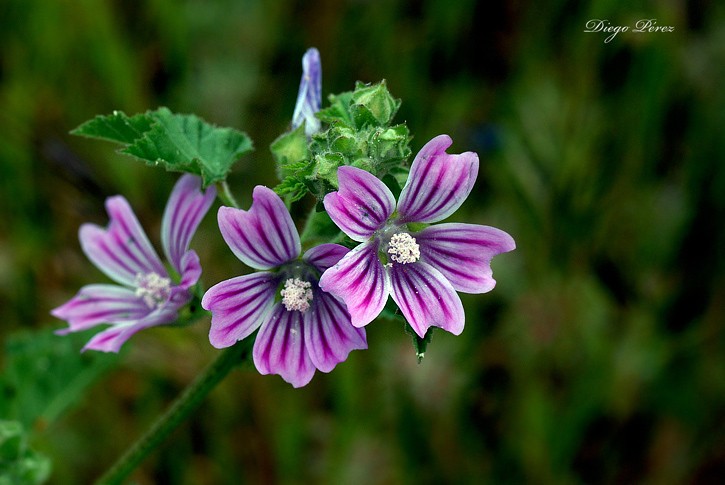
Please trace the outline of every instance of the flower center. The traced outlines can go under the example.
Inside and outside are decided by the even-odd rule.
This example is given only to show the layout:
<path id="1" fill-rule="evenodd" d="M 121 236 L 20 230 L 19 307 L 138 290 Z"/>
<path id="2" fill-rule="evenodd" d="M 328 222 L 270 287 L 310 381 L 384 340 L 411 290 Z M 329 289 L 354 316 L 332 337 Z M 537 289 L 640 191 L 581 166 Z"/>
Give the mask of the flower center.
<path id="1" fill-rule="evenodd" d="M 281 290 L 282 302 L 285 307 L 288 311 L 297 311 L 304 312 L 308 310 L 310 306 L 310 302 L 313 298 L 313 294 L 311 288 L 311 283 L 295 278 L 286 279 L 284 288 Z"/>
<path id="2" fill-rule="evenodd" d="M 389 242 L 387 251 L 393 261 L 403 264 L 417 262 L 420 258 L 420 249 L 415 239 L 409 233 L 396 233 L 391 238 Z"/>
<path id="3" fill-rule="evenodd" d="M 135 280 L 136 287 L 135 295 L 143 300 L 149 308 L 153 309 L 164 303 L 170 297 L 171 291 L 171 282 L 170 278 L 165 278 L 154 272 L 144 274 L 142 273 L 137 274 Z"/>

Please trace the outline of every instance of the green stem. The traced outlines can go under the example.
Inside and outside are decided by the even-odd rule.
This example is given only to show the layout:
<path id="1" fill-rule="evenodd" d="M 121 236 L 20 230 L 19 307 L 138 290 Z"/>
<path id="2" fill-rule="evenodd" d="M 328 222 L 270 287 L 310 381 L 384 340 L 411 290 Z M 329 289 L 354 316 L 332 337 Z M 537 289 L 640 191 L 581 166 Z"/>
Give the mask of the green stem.
<path id="1" fill-rule="evenodd" d="M 203 400 L 228 373 L 233 368 L 244 360 L 249 355 L 252 339 L 245 340 L 227 349 L 196 379 L 146 433 L 130 447 L 106 473 L 97 481 L 97 485 L 112 485 L 119 484 L 152 452 L 200 405 Z"/>
<path id="2" fill-rule="evenodd" d="M 218 190 L 217 194 L 222 203 L 230 207 L 239 208 L 239 206 L 230 189 L 228 185 L 226 180 L 217 183 Z"/>

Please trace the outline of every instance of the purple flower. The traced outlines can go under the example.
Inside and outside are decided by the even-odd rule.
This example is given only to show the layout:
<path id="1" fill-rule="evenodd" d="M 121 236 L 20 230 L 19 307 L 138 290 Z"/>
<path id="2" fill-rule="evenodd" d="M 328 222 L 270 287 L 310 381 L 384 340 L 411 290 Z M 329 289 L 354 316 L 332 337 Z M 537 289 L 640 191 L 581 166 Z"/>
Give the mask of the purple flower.
<path id="1" fill-rule="evenodd" d="M 292 122 L 292 128 L 295 129 L 305 122 L 305 132 L 308 137 L 319 131 L 321 125 L 320 121 L 315 115 L 319 110 L 321 106 L 321 67 L 320 54 L 316 48 L 309 48 L 302 59 L 303 73 L 301 80 Z"/>
<path id="2" fill-rule="evenodd" d="M 253 358 L 258 371 L 263 374 L 276 373 L 296 387 L 304 386 L 311 380 L 316 369 L 328 373 L 353 350 L 367 348 L 364 330 L 353 327 L 344 304 L 337 298 L 320 290 L 318 284 L 319 276 L 348 252 L 348 248 L 335 244 L 323 244 L 308 250 L 300 259 L 301 248 L 299 236 L 290 215 L 281 199 L 269 187 L 257 186 L 253 193 L 253 203 L 249 211 L 225 207 L 219 209 L 218 222 L 223 237 L 235 255 L 247 265 L 260 271 L 221 282 L 209 289 L 202 299 L 202 307 L 213 312 L 209 339 L 212 345 L 218 348 L 228 347 L 247 337 L 259 328 L 253 350 Z"/>
<path id="3" fill-rule="evenodd" d="M 162 244 L 166 258 L 179 276 L 169 274 L 140 225 L 127 200 L 120 195 L 106 199 L 106 208 L 111 220 L 106 228 L 91 224 L 83 224 L 78 232 L 82 249 L 95 266 L 120 285 L 98 284 L 84 286 L 73 299 L 50 312 L 56 317 L 68 321 L 69 327 L 56 332 L 62 334 L 84 330 L 105 323 L 112 325 L 93 337 L 84 348 L 108 352 L 118 352 L 122 345 L 139 330 L 175 321 L 178 310 L 193 298 L 189 290 L 198 280 L 201 274 L 201 266 L 196 252 L 187 248 L 199 224 L 213 202 L 217 191 L 212 186 L 201 192 L 201 178 L 191 175 L 183 175 L 176 184 L 164 212 L 162 223 Z"/>
<path id="4" fill-rule="evenodd" d="M 496 255 L 513 250 L 516 242 L 506 232 L 487 226 L 458 223 L 446 223 L 428 227 L 416 232 L 410 223 L 433 223 L 445 219 L 458 209 L 470 193 L 478 172 L 478 157 L 473 151 L 450 156 L 445 151 L 453 141 L 446 135 L 440 135 L 427 143 L 416 156 L 397 204 L 390 190 L 372 174 L 358 168 L 343 166 L 338 169 L 339 191 L 328 194 L 323 201 L 328 214 L 342 231 L 360 244 L 324 273 L 320 281 L 321 288 L 343 299 L 351 315 L 353 326 L 364 327 L 379 315 L 390 294 L 416 333 L 422 338 L 430 326 L 437 326 L 457 335 L 463 331 L 465 317 L 460 298 L 456 292 L 481 293 L 490 291 L 495 285 L 489 261 Z"/>

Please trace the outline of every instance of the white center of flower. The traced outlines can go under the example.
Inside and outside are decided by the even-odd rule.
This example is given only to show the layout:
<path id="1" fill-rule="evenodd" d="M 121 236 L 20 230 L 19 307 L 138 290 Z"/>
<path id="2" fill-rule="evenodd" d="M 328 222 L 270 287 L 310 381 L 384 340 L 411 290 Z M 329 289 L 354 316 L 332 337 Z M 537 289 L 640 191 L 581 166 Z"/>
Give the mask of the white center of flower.
<path id="1" fill-rule="evenodd" d="M 420 249 L 415 239 L 409 233 L 396 233 L 390 239 L 387 251 L 393 261 L 403 264 L 412 263 L 418 261 L 420 258 Z"/>
<path id="2" fill-rule="evenodd" d="M 144 274 L 140 273 L 136 275 L 135 282 L 136 287 L 135 295 L 143 300 L 149 308 L 153 309 L 165 302 L 169 297 L 171 293 L 171 280 L 161 276 L 154 272 Z"/>
<path id="3" fill-rule="evenodd" d="M 310 302 L 313 298 L 313 294 L 311 288 L 311 283 L 296 278 L 292 278 L 285 281 L 285 287 L 281 290 L 282 302 L 285 307 L 288 311 L 296 311 L 304 312 L 308 310 L 310 306 Z"/>

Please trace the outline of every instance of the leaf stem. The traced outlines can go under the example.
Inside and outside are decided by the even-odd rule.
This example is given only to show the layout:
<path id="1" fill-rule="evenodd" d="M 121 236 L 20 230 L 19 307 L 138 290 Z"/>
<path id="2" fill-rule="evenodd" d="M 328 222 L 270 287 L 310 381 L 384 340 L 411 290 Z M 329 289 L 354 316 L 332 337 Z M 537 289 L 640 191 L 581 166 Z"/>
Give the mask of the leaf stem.
<path id="1" fill-rule="evenodd" d="M 226 375 L 249 355 L 253 339 L 249 338 L 227 349 L 199 375 L 195 381 L 187 387 L 183 393 L 143 436 L 132 445 L 96 483 L 98 485 L 113 485 L 120 484 L 150 454 L 200 405 L 203 400 Z"/>
<path id="2" fill-rule="evenodd" d="M 218 191 L 218 196 L 222 203 L 230 207 L 239 208 L 239 206 L 235 198 L 232 193 L 226 180 L 224 180 L 217 183 Z"/>

